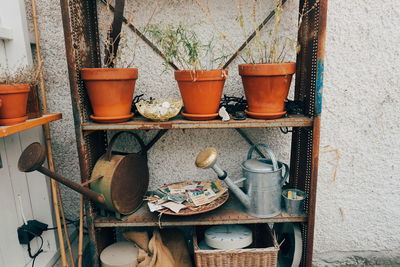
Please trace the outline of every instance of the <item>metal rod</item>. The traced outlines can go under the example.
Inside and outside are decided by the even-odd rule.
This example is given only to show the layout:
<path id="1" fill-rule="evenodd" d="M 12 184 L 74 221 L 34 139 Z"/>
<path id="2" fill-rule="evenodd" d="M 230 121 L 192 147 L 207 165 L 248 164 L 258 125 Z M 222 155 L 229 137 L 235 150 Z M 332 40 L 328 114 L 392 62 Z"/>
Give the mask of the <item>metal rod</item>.
<path id="1" fill-rule="evenodd" d="M 107 37 L 105 38 L 109 39 L 109 43 L 105 48 L 104 55 L 105 53 L 104 65 L 107 67 L 114 67 L 114 61 L 112 58 L 117 55 L 118 48 L 121 37 L 120 35 L 122 26 L 124 9 L 125 4 L 125 0 L 116 0 L 115 3 L 115 9 L 113 21 L 111 26 L 111 30 L 107 33 Z"/>
<path id="2" fill-rule="evenodd" d="M 149 144 L 146 145 L 146 151 L 147 151 L 152 148 L 153 145 L 169 130 L 167 129 L 163 129 L 159 131 L 158 132 L 155 137 L 151 140 Z"/>
<path id="3" fill-rule="evenodd" d="M 64 177 L 58 174 L 53 172 L 46 168 L 42 166 L 41 166 L 36 170 L 55 180 L 78 192 L 91 199 L 101 204 L 105 204 L 105 199 L 103 195 L 95 192 L 87 188 L 75 183 Z"/>
<path id="4" fill-rule="evenodd" d="M 239 128 L 235 128 L 237 132 L 241 135 L 246 142 L 252 146 L 256 144 L 247 136 L 247 135 L 243 130 Z M 255 146 L 255 150 L 261 157 L 266 158 L 266 156 L 256 147 Z"/>
<path id="5" fill-rule="evenodd" d="M 228 60 L 224 65 L 222 68 L 222 69 L 226 69 L 230 64 L 239 54 L 250 42 L 256 35 L 256 33 L 262 29 L 274 16 L 275 14 L 275 10 L 274 10 L 270 12 L 270 13 L 258 27 L 254 31 L 246 40 L 238 49 Z M 288 1 L 286 0 L 282 0 L 282 6 Z"/>
<path id="6" fill-rule="evenodd" d="M 167 62 L 165 55 L 163 54 L 161 50 L 159 50 L 157 46 L 151 41 L 137 28 L 132 24 L 128 22 L 128 21 L 124 15 L 123 17 L 123 22 L 136 34 L 147 44 L 151 47 L 153 51 L 157 54 L 163 59 Z M 168 62 L 169 65 L 175 70 L 179 70 L 179 68 L 172 62 Z M 114 12 L 114 7 L 110 4 L 108 4 L 109 7 L 112 12 Z M 101 0 L 102 3 L 107 5 L 106 1 L 105 0 Z"/>

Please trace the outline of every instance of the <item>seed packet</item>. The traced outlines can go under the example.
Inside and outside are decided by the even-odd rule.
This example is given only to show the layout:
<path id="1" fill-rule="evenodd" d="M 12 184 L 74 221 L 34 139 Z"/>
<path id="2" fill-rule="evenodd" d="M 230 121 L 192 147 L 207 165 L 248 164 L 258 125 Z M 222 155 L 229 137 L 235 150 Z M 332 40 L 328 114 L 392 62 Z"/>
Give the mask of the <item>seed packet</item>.
<path id="1" fill-rule="evenodd" d="M 185 205 L 173 202 L 165 202 L 167 203 L 163 203 L 162 206 L 167 208 L 176 213 L 179 213 L 180 210 L 186 208 L 186 206 Z"/>
<path id="2" fill-rule="evenodd" d="M 208 197 L 203 193 L 205 192 L 200 193 L 196 192 L 189 192 L 189 194 L 190 198 L 195 206 L 199 206 L 210 203 Z"/>
<path id="3" fill-rule="evenodd" d="M 152 203 L 153 202 L 148 202 L 148 206 L 150 211 L 152 212 L 163 209 L 165 207 Z"/>

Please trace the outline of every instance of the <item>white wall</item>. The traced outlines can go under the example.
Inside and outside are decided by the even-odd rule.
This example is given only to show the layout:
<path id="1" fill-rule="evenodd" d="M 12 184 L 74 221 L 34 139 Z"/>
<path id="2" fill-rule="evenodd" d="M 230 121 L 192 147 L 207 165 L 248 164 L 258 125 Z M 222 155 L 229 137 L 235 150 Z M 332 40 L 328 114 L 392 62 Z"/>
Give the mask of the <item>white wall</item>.
<path id="1" fill-rule="evenodd" d="M 398 29 L 400 22 L 400 2 L 396 0 L 374 1 L 330 1 L 329 7 L 326 60 L 326 68 L 322 125 L 321 156 L 318 193 L 316 240 L 316 259 L 320 262 L 340 261 L 350 256 L 357 256 L 368 258 L 396 258 L 399 264 L 400 252 L 400 187 L 398 182 L 400 175 L 400 116 L 398 110 L 400 98 L 400 76 L 397 70 L 400 59 L 400 33 Z M 336 161 L 336 151 L 328 152 L 332 149 L 337 149 L 340 159 Z M 348 262 L 358 262 L 354 257 Z M 336 179 L 332 178 L 336 167 Z"/>
<path id="2" fill-rule="evenodd" d="M 399 115 L 397 111 L 400 97 L 399 78 L 396 68 L 400 58 L 398 46 L 400 40 L 399 25 L 400 2 L 396 0 L 329 1 L 323 114 L 322 121 L 321 153 L 315 243 L 315 263 L 319 266 L 338 264 L 378 264 L 400 262 L 400 211 L 397 207 L 399 202 L 399 186 L 397 181 L 400 173 Z M 248 148 L 247 144 L 232 130 L 188 130 L 170 132 L 154 146 L 149 156 L 152 187 L 175 180 L 208 178 L 213 176 L 211 172 L 196 170 L 192 164 L 197 151 L 206 146 L 215 145 L 221 150 L 221 165 L 229 169 L 233 176 L 240 176 L 239 164 L 243 159 Z M 59 4 L 55 1 L 46 0 L 40 2 L 39 10 L 50 110 L 64 113 L 64 120 L 53 124 L 55 159 L 58 170 L 67 177 L 79 177 L 72 118 Z M 136 94 L 145 93 L 150 96 L 179 96 L 172 74 L 160 75 L 163 68 L 159 58 L 145 44 L 140 43 L 135 63 L 140 68 Z M 235 45 L 244 40 L 233 25 L 236 13 L 235 1 L 209 1 L 214 8 L 212 13 L 219 31 L 225 32 Z M 156 17 L 156 21 L 176 22 L 184 18 L 191 21 L 204 18 L 190 0 L 171 0 Z M 254 129 L 246 131 L 257 140 L 269 142 L 282 161 L 289 161 L 289 136 L 282 135 L 278 129 Z M 127 1 L 129 10 L 136 10 L 136 23 L 142 26 L 152 9 L 153 1 Z M 229 71 L 231 75 L 225 87 L 225 93 L 241 95 L 242 89 L 236 67 L 239 61 L 235 61 Z M 76 216 L 77 194 L 67 189 L 65 193 L 69 216 Z M 196 25 L 196 29 L 203 38 L 208 38 L 215 27 L 206 23 L 204 27 Z M 288 7 L 294 13 L 297 9 L 296 0 L 290 0 Z M 288 23 L 295 23 L 296 14 L 292 13 L 284 20 Z M 148 141 L 154 132 L 143 133 Z M 271 5 L 271 0 L 259 4 L 267 7 Z M 292 24 L 286 24 L 289 33 Z M 157 2 L 164 4 L 166 0 Z"/>

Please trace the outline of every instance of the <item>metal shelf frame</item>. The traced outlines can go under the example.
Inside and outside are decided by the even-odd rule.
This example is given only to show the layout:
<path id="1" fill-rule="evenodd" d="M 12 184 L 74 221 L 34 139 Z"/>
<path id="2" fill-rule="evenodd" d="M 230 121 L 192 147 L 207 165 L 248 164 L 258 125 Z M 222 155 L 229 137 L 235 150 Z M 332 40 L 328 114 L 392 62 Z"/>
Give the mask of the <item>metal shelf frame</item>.
<path id="1" fill-rule="evenodd" d="M 82 182 L 88 181 L 95 162 L 104 152 L 107 144 L 106 135 L 106 130 L 119 130 L 160 129 L 159 133 L 149 146 L 153 144 L 169 129 L 228 128 L 235 128 L 251 145 L 252 141 L 242 132 L 241 128 L 256 127 L 293 127 L 291 150 L 291 161 L 290 186 L 306 191 L 308 195 L 305 207 L 306 216 L 284 219 L 284 215 L 273 218 L 269 222 L 275 222 L 294 221 L 302 223 L 303 249 L 302 266 L 312 266 L 318 163 L 320 131 L 320 117 L 322 106 L 322 98 L 327 8 L 328 0 L 299 0 L 300 9 L 315 7 L 303 17 L 302 22 L 299 28 L 298 39 L 301 49 L 297 57 L 295 89 L 295 99 L 303 102 L 306 109 L 303 116 L 285 118 L 271 121 L 255 120 L 249 119 L 243 123 L 235 122 L 224 124 L 215 121 L 198 123 L 177 120 L 165 123 L 153 123 L 141 121 L 135 121 L 119 124 L 101 125 L 90 122 L 89 117 L 92 111 L 80 73 L 82 67 L 101 67 L 99 38 L 97 20 L 97 0 L 60 0 L 65 40 L 75 127 Z M 99 255 L 103 248 L 115 241 L 115 227 L 122 226 L 123 221 L 110 220 L 98 217 L 95 206 L 90 201 L 86 201 L 86 210 L 93 266 L 99 266 Z M 204 217 L 193 217 L 193 220 L 187 219 L 183 224 L 190 225 L 201 224 L 230 223 L 223 215 L 214 221 L 205 215 Z M 134 220 L 134 215 L 126 226 L 144 225 L 147 221 Z M 249 223 L 254 222 L 258 223 L 267 222 L 243 217 L 243 223 Z M 236 210 L 238 216 L 246 216 L 240 210 Z M 130 26 L 140 37 L 140 32 Z M 175 225 L 171 219 L 168 224 Z M 153 223 L 149 218 L 149 225 Z M 156 51 L 161 56 L 163 55 Z"/>

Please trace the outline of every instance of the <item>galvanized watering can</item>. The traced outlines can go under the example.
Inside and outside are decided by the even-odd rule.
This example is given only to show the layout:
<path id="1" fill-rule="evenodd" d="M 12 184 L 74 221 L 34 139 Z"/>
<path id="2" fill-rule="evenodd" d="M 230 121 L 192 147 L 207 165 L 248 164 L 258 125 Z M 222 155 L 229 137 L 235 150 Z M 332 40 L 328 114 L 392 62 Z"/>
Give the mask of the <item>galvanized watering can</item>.
<path id="1" fill-rule="evenodd" d="M 214 148 L 208 148 L 200 152 L 196 159 L 196 166 L 200 168 L 212 168 L 217 174 L 219 179 L 223 180 L 231 190 L 238 198 L 245 207 L 249 215 L 261 218 L 266 218 L 273 217 L 281 213 L 281 197 L 282 187 L 289 175 L 289 168 L 287 164 L 277 161 L 274 154 L 267 144 L 256 144 L 250 148 L 247 158 L 241 165 L 243 172 L 243 178 L 238 181 L 244 181 L 244 186 L 243 191 L 228 177 L 227 172 L 223 170 L 216 164 L 217 158 L 217 150 Z M 262 158 L 256 159 L 252 158 L 253 151 L 259 146 L 264 147 L 270 158 Z M 282 170 L 285 169 L 284 176 Z"/>

